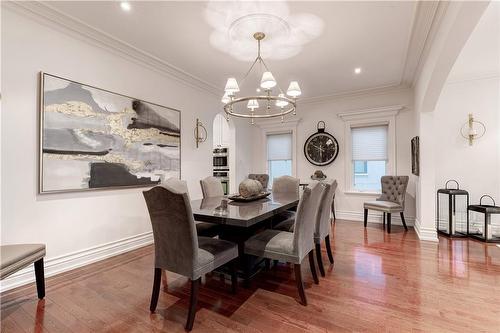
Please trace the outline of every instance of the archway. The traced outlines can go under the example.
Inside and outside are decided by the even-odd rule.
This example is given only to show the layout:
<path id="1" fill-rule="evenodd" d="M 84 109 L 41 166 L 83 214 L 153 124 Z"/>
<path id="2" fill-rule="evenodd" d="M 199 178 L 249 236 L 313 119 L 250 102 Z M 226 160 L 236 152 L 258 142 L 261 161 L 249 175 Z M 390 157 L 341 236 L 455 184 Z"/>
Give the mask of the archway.
<path id="1" fill-rule="evenodd" d="M 417 132 L 420 137 L 420 176 L 417 181 L 417 200 L 416 204 L 417 212 L 415 227 L 420 239 L 425 240 L 437 241 L 437 236 L 435 224 L 436 208 L 435 202 L 436 178 L 436 161 L 435 156 L 436 152 L 435 141 L 436 140 L 433 114 L 447 78 L 457 58 L 490 2 L 449 2 L 441 3 L 439 12 L 442 17 L 439 27 L 435 33 L 433 43 L 414 88 L 415 100 L 415 123 L 417 127 Z"/>

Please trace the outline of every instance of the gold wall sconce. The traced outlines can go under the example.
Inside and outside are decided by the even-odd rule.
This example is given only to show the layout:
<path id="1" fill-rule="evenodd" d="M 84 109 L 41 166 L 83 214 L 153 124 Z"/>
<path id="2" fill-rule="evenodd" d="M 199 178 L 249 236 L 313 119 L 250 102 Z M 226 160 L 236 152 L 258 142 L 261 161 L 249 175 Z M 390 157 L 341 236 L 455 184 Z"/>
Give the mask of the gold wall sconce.
<path id="1" fill-rule="evenodd" d="M 468 121 L 461 127 L 460 132 L 461 136 L 468 140 L 469 141 L 469 145 L 471 146 L 473 145 L 473 141 L 482 137 L 486 133 L 486 129 L 485 124 L 481 122 L 474 119 L 473 115 L 470 113 L 468 117 L 469 117 Z"/>
<path id="2" fill-rule="evenodd" d="M 200 120 L 197 117 L 196 121 L 196 125 L 194 131 L 195 140 L 196 144 L 196 148 L 198 148 L 200 143 L 205 142 L 207 138 L 207 131 L 206 129 Z"/>

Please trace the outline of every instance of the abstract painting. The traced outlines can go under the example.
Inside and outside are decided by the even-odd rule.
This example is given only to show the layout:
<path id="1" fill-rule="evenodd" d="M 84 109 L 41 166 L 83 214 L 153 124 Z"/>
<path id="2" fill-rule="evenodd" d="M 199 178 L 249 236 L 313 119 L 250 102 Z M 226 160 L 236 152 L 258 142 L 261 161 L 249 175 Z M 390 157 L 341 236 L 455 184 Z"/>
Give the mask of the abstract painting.
<path id="1" fill-rule="evenodd" d="M 419 176 L 419 137 L 417 136 L 411 139 L 411 148 L 412 168 L 412 173 L 417 176 Z"/>
<path id="2" fill-rule="evenodd" d="M 40 177 L 39 192 L 44 193 L 124 187 L 150 186 L 161 183 L 166 179 L 172 177 L 180 178 L 180 111 L 90 86 L 41 72 L 40 161 Z"/>

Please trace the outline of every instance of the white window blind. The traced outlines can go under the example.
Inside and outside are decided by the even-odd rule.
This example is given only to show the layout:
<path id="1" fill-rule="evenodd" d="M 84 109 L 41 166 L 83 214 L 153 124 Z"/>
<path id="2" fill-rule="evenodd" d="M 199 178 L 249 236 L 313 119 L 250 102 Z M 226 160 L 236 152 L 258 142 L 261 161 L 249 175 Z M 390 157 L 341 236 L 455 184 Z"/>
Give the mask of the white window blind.
<path id="1" fill-rule="evenodd" d="M 359 127 L 351 128 L 352 140 L 352 157 L 353 161 L 379 161 L 388 159 L 387 152 L 387 136 L 388 128 L 387 124 L 382 126 Z"/>
<path id="2" fill-rule="evenodd" d="M 283 133 L 281 134 L 267 134 L 267 147 L 268 161 L 283 160 L 292 160 L 292 133 Z"/>

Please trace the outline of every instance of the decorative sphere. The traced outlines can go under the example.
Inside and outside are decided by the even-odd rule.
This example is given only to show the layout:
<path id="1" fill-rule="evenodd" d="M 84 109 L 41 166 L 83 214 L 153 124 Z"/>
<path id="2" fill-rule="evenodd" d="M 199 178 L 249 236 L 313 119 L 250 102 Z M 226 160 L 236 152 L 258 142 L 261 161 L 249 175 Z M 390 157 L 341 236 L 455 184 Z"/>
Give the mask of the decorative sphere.
<path id="1" fill-rule="evenodd" d="M 239 185 L 239 192 L 242 197 L 246 198 L 254 196 L 259 194 L 263 191 L 263 187 L 261 183 L 259 181 L 250 179 L 244 179 Z"/>

